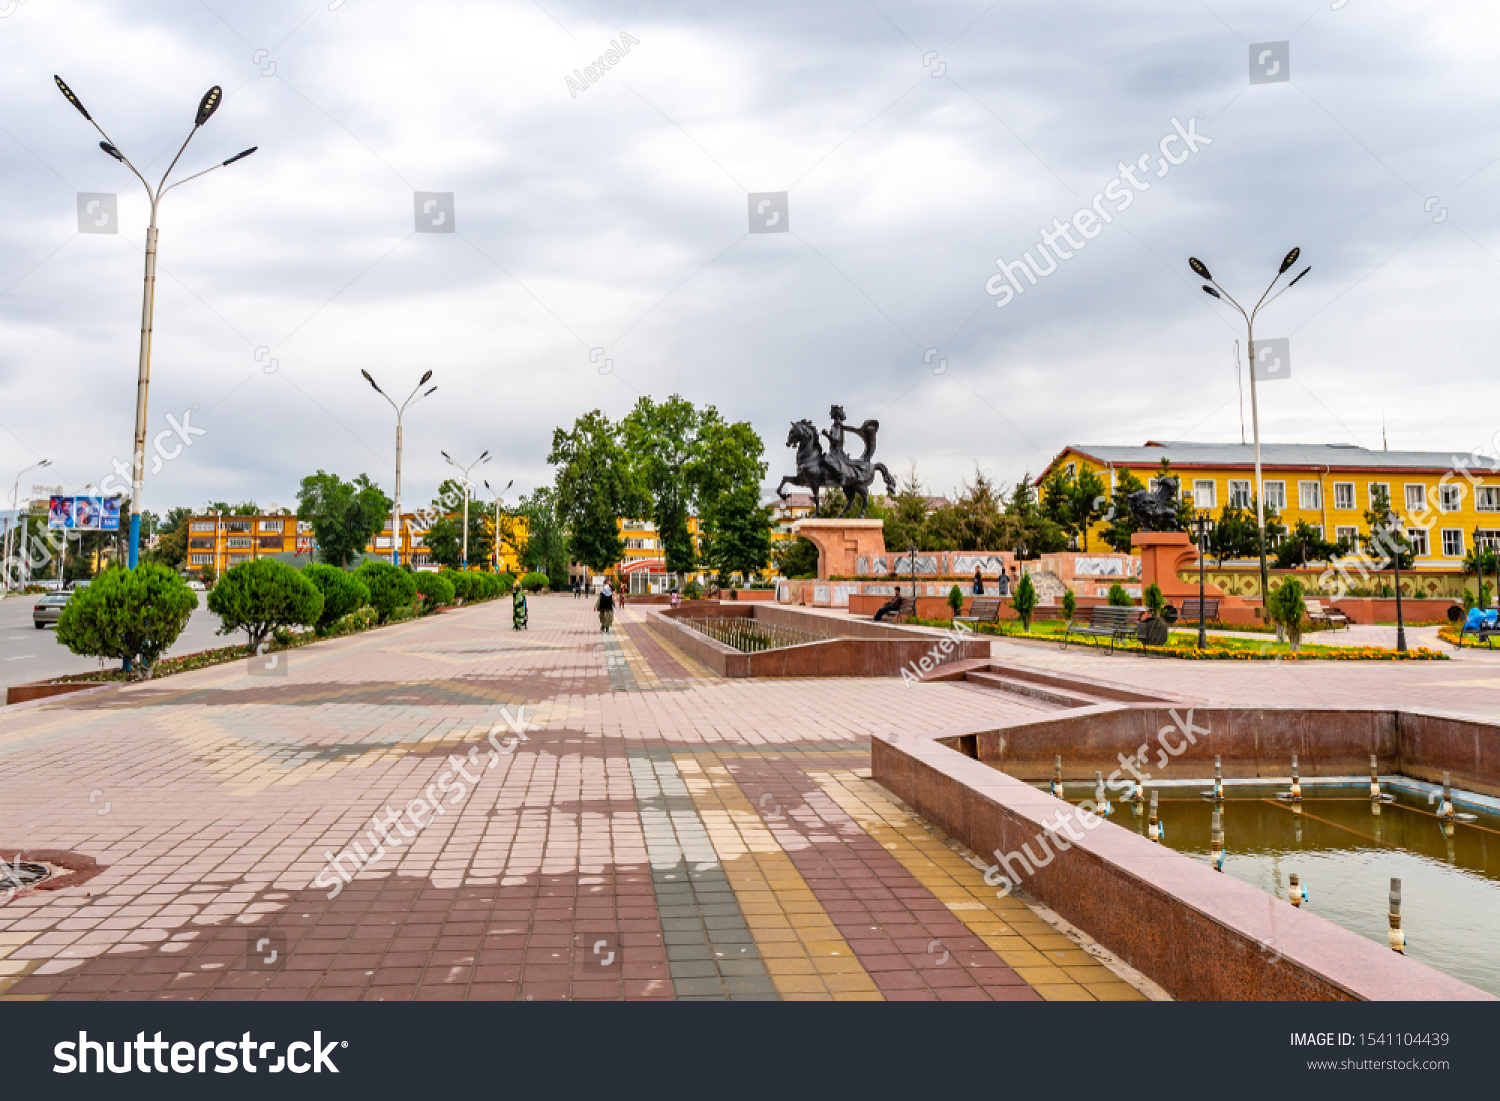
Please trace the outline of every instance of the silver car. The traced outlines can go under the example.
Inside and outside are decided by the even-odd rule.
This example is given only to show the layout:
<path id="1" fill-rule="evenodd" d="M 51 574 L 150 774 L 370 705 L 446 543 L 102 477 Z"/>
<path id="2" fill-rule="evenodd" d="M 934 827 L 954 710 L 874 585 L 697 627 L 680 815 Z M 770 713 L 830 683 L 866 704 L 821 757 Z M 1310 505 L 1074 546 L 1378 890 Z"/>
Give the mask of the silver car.
<path id="1" fill-rule="evenodd" d="M 55 625 L 59 619 L 72 594 L 65 592 L 63 593 L 47 594 L 40 597 L 33 608 L 33 622 L 36 629 L 41 630 L 50 624 Z"/>

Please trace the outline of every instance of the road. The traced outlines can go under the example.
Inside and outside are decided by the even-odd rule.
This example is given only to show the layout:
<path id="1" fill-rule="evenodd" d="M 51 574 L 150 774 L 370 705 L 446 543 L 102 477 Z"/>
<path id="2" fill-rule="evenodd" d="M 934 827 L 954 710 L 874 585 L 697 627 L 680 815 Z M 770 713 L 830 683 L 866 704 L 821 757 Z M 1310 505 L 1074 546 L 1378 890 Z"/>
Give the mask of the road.
<path id="1" fill-rule="evenodd" d="M 0 687 L 33 682 L 60 675 L 89 672 L 102 667 L 114 667 L 115 661 L 78 656 L 56 641 L 55 628 L 50 626 L 40 632 L 34 628 L 31 615 L 36 596 L 11 596 L 0 599 Z M 226 637 L 215 634 L 220 620 L 204 606 L 204 593 L 198 593 L 199 606 L 168 655 L 179 655 L 244 642 L 243 634 Z"/>

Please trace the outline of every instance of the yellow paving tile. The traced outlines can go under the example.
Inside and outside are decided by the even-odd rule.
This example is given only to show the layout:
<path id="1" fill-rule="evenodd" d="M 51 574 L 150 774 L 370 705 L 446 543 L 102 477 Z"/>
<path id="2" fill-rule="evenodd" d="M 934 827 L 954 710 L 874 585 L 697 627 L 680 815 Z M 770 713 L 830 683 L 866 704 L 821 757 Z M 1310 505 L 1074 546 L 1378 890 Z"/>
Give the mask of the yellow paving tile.
<path id="1" fill-rule="evenodd" d="M 1085 988 L 1097 999 L 1101 1001 L 1147 1001 L 1146 995 L 1123 981 L 1085 983 Z"/>
<path id="2" fill-rule="evenodd" d="M 1053 1001 L 1069 1001 L 1076 1000 L 1081 1001 L 1094 1000 L 1095 996 L 1090 991 L 1083 987 L 1072 983 L 1060 984 L 1035 984 L 1034 988 L 1044 1000 Z"/>

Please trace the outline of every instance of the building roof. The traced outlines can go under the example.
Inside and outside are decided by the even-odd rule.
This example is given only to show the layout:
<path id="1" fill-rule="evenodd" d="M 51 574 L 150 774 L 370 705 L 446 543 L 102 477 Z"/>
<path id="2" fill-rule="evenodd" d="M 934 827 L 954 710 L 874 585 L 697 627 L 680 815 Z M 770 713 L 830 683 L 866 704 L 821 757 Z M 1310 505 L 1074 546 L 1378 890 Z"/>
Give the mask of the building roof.
<path id="1" fill-rule="evenodd" d="M 1452 470 L 1456 459 L 1468 453 L 1373 450 L 1351 444 L 1261 443 L 1262 468 L 1298 468 L 1330 467 L 1335 470 L 1378 470 L 1383 469 Z M 1149 441 L 1143 446 L 1091 445 L 1071 445 L 1066 449 L 1103 464 L 1126 466 L 1156 466 L 1163 457 L 1184 468 L 1222 467 L 1245 468 L 1254 466 L 1255 448 L 1250 444 L 1179 441 Z M 1047 467 L 1049 472 L 1062 454 Z"/>

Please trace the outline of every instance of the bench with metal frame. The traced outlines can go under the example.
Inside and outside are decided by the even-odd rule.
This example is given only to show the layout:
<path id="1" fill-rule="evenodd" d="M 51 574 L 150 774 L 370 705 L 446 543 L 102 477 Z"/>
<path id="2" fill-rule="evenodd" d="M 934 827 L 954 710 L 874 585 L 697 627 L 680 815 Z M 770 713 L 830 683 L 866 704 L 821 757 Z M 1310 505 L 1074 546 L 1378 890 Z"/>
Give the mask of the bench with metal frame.
<path id="1" fill-rule="evenodd" d="M 953 621 L 955 625 L 960 624 L 997 623 L 999 618 L 999 612 L 1003 602 L 1000 598 L 989 598 L 979 597 L 974 599 L 968 615 L 954 617 Z"/>
<path id="2" fill-rule="evenodd" d="M 1062 648 L 1066 649 L 1070 636 L 1074 634 L 1110 638 L 1110 652 L 1114 649 L 1116 642 L 1137 639 L 1137 626 L 1141 613 L 1135 606 L 1121 606 L 1101 605 L 1091 609 L 1087 626 L 1071 625 L 1065 633 Z"/>
<path id="3" fill-rule="evenodd" d="M 1309 620 L 1314 624 L 1324 623 L 1334 630 L 1341 624 L 1346 630 L 1350 627 L 1351 622 L 1348 616 L 1340 610 L 1331 607 L 1325 608 L 1321 601 L 1316 599 L 1304 598 L 1304 604 Z"/>
<path id="4" fill-rule="evenodd" d="M 916 602 L 914 598 L 906 597 L 901 597 L 899 607 L 889 612 L 879 621 L 883 622 L 894 619 L 901 620 L 916 616 Z"/>
<path id="5" fill-rule="evenodd" d="M 1197 624 L 1200 619 L 1200 602 L 1197 598 L 1183 599 L 1181 611 L 1178 618 L 1182 622 L 1188 624 Z M 1206 598 L 1201 601 L 1202 611 L 1202 621 L 1206 623 L 1217 621 L 1221 601 L 1217 599 Z"/>

